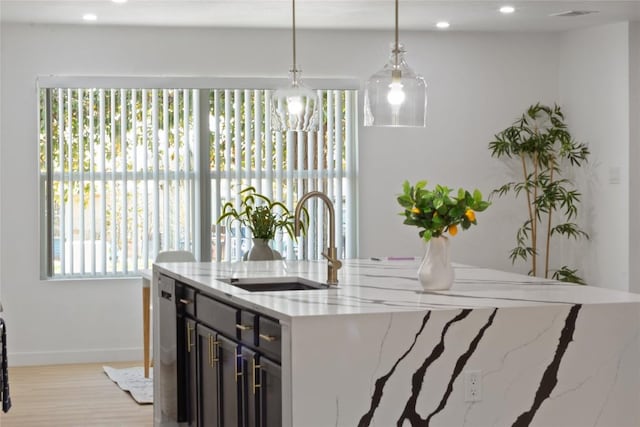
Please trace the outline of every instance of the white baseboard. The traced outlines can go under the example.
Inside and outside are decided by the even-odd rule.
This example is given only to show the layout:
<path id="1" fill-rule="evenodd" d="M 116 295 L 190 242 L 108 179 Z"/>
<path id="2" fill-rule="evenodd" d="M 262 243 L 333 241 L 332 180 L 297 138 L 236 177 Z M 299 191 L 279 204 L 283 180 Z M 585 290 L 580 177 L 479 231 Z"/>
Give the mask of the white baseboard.
<path id="1" fill-rule="evenodd" d="M 106 349 L 84 350 L 76 350 L 53 352 L 27 352 L 7 353 L 9 367 L 16 366 L 50 365 L 82 363 L 115 362 L 138 361 L 142 364 L 143 352 L 142 348 L 124 348 L 122 349 Z"/>

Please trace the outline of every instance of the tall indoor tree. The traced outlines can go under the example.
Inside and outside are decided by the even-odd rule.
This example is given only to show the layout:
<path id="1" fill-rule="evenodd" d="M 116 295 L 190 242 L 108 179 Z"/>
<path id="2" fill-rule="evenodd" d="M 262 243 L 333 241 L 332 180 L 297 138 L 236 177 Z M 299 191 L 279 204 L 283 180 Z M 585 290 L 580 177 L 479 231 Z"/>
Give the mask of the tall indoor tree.
<path id="1" fill-rule="evenodd" d="M 553 272 L 550 268 L 550 241 L 553 236 L 562 236 L 569 238 L 589 238 L 588 234 L 576 223 L 581 194 L 566 176 L 569 169 L 573 167 L 580 167 L 587 162 L 589 151 L 586 144 L 576 142 L 569 132 L 560 106 L 549 107 L 538 103 L 529 107 L 525 113 L 509 127 L 498 133 L 489 145 L 492 157 L 517 160 L 522 173 L 522 180 L 509 182 L 494 190 L 492 194 L 503 196 L 513 191 L 516 197 L 524 195 L 527 208 L 527 218 L 516 233 L 517 246 L 511 250 L 509 257 L 514 264 L 518 259 L 531 263 L 530 275 L 548 278 L 551 273 L 553 279 L 584 284 L 583 279 L 577 275 L 577 270 L 564 265 Z M 541 245 L 544 246 L 544 266 L 539 266 L 539 260 L 542 256 Z"/>

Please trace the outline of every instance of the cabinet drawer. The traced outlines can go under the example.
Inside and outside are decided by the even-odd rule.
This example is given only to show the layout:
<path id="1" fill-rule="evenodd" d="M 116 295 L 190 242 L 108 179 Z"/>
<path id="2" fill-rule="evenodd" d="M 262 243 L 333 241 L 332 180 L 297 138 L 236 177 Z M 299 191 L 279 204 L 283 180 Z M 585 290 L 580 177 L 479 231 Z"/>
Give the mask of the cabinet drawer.
<path id="1" fill-rule="evenodd" d="M 281 328 L 278 321 L 268 318 L 260 316 L 259 318 L 258 337 L 258 347 L 261 352 L 278 361 L 281 361 Z"/>
<path id="2" fill-rule="evenodd" d="M 238 335 L 236 325 L 240 319 L 239 318 L 240 310 L 235 307 L 225 304 L 200 294 L 196 294 L 196 312 L 198 320 L 219 332 L 220 332 L 231 338 L 237 339 Z"/>
<path id="3" fill-rule="evenodd" d="M 181 283 L 176 282 L 176 304 L 179 311 L 186 314 L 191 316 L 195 316 L 196 309 L 195 308 L 195 299 L 196 293 L 195 289 Z"/>
<path id="4" fill-rule="evenodd" d="M 240 321 L 237 327 L 240 337 L 240 341 L 244 344 L 253 347 L 257 346 L 257 335 L 256 331 L 258 326 L 256 322 L 257 318 L 257 315 L 251 312 L 246 311 L 242 310 L 240 316 Z"/>

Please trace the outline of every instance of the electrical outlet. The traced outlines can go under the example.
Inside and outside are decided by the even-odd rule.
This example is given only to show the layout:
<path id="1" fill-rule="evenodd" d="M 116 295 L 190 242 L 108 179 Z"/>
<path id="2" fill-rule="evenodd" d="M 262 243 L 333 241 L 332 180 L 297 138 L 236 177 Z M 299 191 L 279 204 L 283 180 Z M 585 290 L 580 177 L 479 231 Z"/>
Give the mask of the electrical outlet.
<path id="1" fill-rule="evenodd" d="M 472 371 L 464 371 L 464 380 L 465 402 L 471 402 L 480 401 L 482 398 L 482 373 L 478 370 Z"/>

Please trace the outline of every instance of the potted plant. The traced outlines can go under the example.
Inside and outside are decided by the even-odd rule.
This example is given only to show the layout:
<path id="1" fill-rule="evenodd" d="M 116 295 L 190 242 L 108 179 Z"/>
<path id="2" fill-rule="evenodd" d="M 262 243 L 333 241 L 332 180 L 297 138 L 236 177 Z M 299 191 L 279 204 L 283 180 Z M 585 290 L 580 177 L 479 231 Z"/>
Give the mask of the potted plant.
<path id="1" fill-rule="evenodd" d="M 577 275 L 577 270 L 564 265 L 553 272 L 550 267 L 550 241 L 553 236 L 561 236 L 577 239 L 590 237 L 575 222 L 581 195 L 566 176 L 566 172 L 572 167 L 579 167 L 588 161 L 589 150 L 585 144 L 576 142 L 571 135 L 564 121 L 564 116 L 559 105 L 551 107 L 538 103 L 529 107 L 525 113 L 510 126 L 498 133 L 489 145 L 492 157 L 517 161 L 522 174 L 519 180 L 506 183 L 491 193 L 502 196 L 512 192 L 517 196 L 524 196 L 527 214 L 525 220 L 516 233 L 517 246 L 511 251 L 509 256 L 513 264 L 518 260 L 529 261 L 531 266 L 530 275 L 548 277 L 552 272 L 552 278 L 562 281 L 584 284 L 583 279 Z M 538 257 L 542 257 L 544 247 L 544 266 L 539 266 Z"/>
<path id="2" fill-rule="evenodd" d="M 240 191 L 241 201 L 238 210 L 232 202 L 226 202 L 222 209 L 222 213 L 216 222 L 219 224 L 224 221 L 230 223 L 237 221 L 251 231 L 253 243 L 252 249 L 244 256 L 244 260 L 263 260 L 282 259 L 281 254 L 269 247 L 269 241 L 275 237 L 278 230 L 284 230 L 293 240 L 297 239 L 294 232 L 295 217 L 282 202 L 272 200 L 268 197 L 257 192 L 254 187 L 248 187 Z M 305 209 L 304 213 L 308 223 L 308 215 Z M 303 220 L 303 232 L 305 222 Z"/>
<path id="3" fill-rule="evenodd" d="M 405 217 L 404 224 L 420 228 L 419 235 L 425 242 L 430 242 L 418 272 L 418 277 L 423 287 L 427 290 L 440 290 L 447 289 L 452 285 L 454 277 L 450 259 L 450 243 L 445 233 L 452 237 L 458 233 L 459 229 L 466 230 L 477 223 L 476 212 L 484 211 L 491 204 L 487 201 L 483 200 L 481 192 L 477 189 L 472 193 L 461 188 L 458 190 L 457 197 L 451 196 L 452 189 L 445 186 L 438 185 L 432 190 L 426 189 L 427 181 L 419 181 L 413 186 L 407 181 L 403 182 L 403 192 L 396 200 L 405 210 L 399 214 Z"/>

